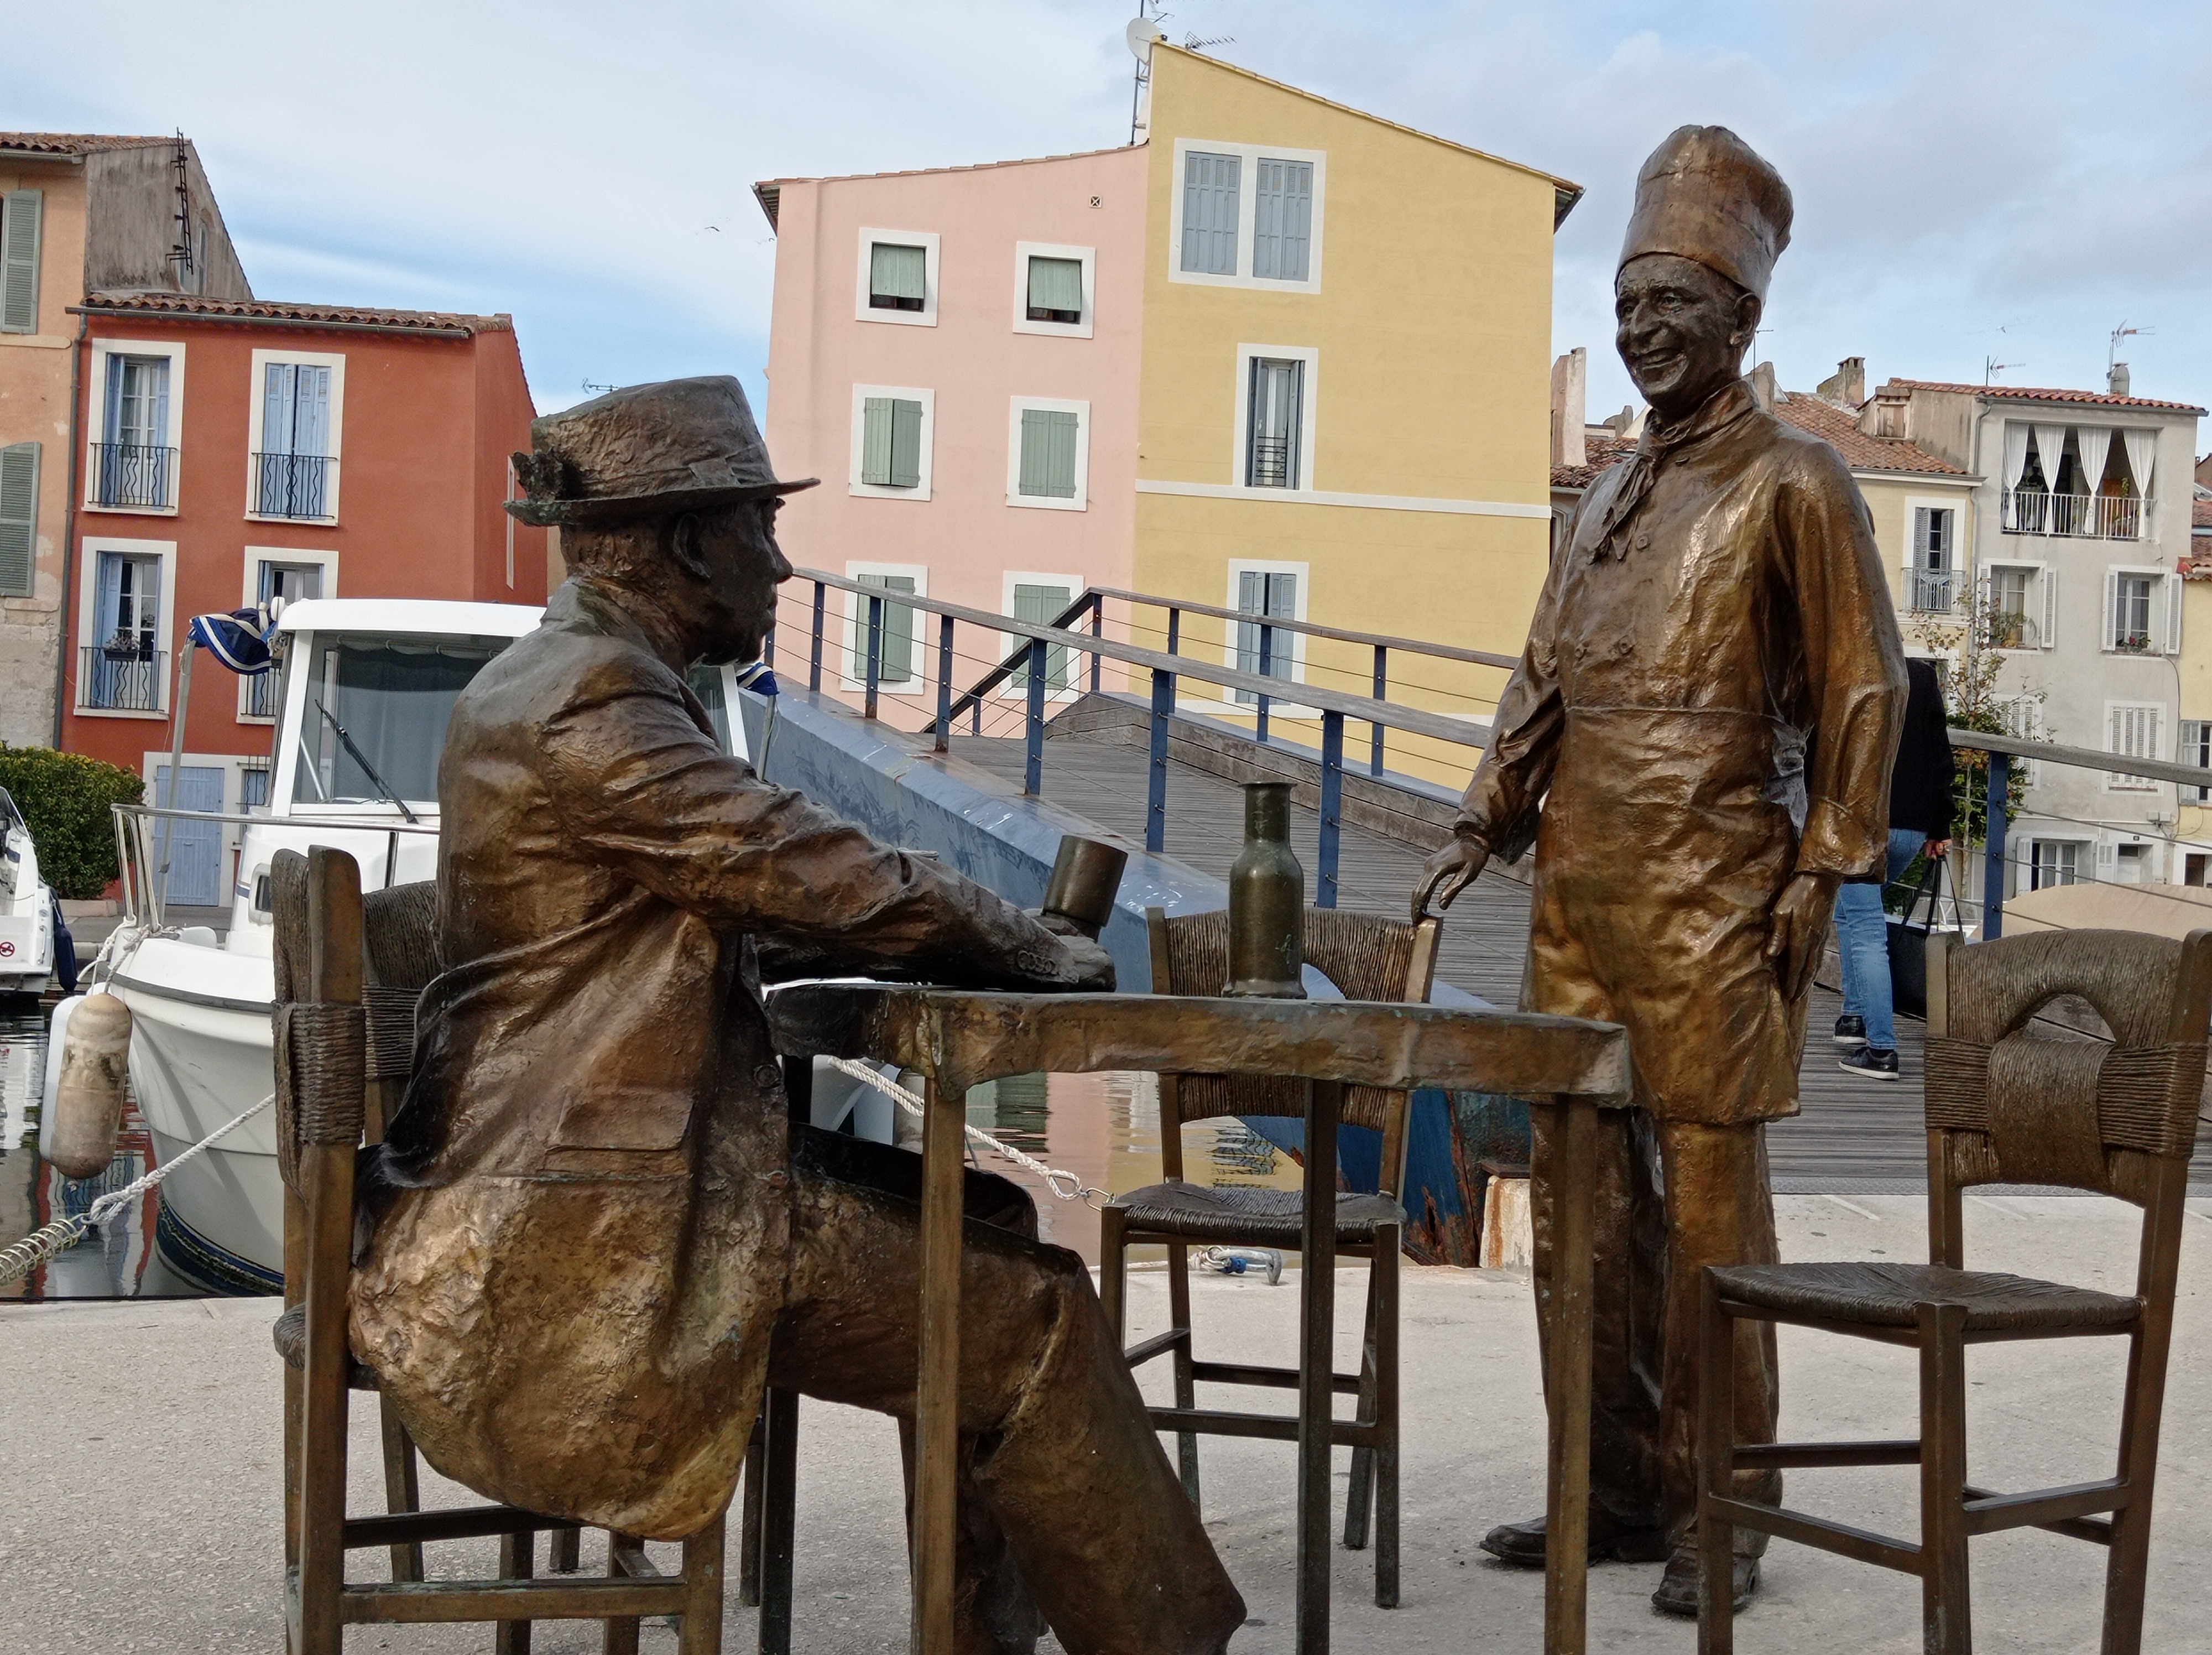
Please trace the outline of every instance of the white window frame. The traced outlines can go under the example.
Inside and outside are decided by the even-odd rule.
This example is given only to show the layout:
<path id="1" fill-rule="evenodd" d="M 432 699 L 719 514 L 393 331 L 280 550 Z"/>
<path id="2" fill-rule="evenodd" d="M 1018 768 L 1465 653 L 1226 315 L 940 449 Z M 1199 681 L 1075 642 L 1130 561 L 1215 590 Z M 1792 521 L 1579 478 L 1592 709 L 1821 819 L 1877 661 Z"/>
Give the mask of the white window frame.
<path id="1" fill-rule="evenodd" d="M 240 607 L 252 607 L 259 602 L 259 571 L 263 563 L 276 563 L 295 566 L 314 566 L 319 569 L 322 598 L 338 597 L 339 551 L 334 548 L 305 548 L 248 545 L 244 547 Z M 280 715 L 256 715 L 249 712 L 252 679 L 241 676 L 238 684 L 236 721 L 242 724 L 258 727 L 272 725 L 279 721 Z M 279 356 L 277 360 L 296 360 Z"/>
<path id="2" fill-rule="evenodd" d="M 1304 623 L 1308 618 L 1312 567 L 1310 562 L 1257 559 L 1230 559 L 1227 567 L 1224 608 L 1237 611 L 1240 575 L 1246 572 L 1297 575 L 1297 599 L 1291 619 Z M 1286 685 L 1304 685 L 1306 674 L 1306 633 L 1293 631 L 1284 633 L 1278 642 L 1287 642 L 1290 656 Z M 1223 665 L 1231 671 L 1238 670 L 1237 619 L 1224 620 Z M 1318 710 L 1285 700 L 1272 702 L 1270 717 L 1318 718 Z M 1219 691 L 1220 701 L 1235 712 L 1255 715 L 1256 706 L 1237 702 L 1235 689 L 1224 685 Z M 1253 490 L 1256 493 L 1281 493 L 1278 490 Z"/>
<path id="3" fill-rule="evenodd" d="M 2044 697 L 2033 693 L 1999 695 L 1994 698 L 1994 707 L 2004 719 L 2011 733 L 2024 740 L 2040 740 L 2044 734 Z M 2033 789 L 2041 781 L 2041 761 L 2015 756 L 2012 762 L 2023 776 L 2025 785 Z"/>
<path id="4" fill-rule="evenodd" d="M 166 721 L 169 715 L 174 671 L 175 590 L 179 563 L 177 542 L 87 535 L 80 542 L 77 642 L 70 668 L 77 677 L 71 710 L 75 715 L 86 718 Z M 149 711 L 93 708 L 83 703 L 82 650 L 98 645 L 98 570 L 100 553 L 108 552 L 159 560 L 161 587 L 155 650 L 171 658 L 160 679 L 156 709 Z"/>
<path id="5" fill-rule="evenodd" d="M 927 388 L 855 384 L 853 390 L 848 491 L 853 496 L 925 502 L 932 498 L 934 424 L 934 391 Z M 918 462 L 919 484 L 912 489 L 867 484 L 862 481 L 866 402 L 873 397 L 918 401 L 921 407 Z M 904 573 L 903 568 L 890 572 Z"/>
<path id="6" fill-rule="evenodd" d="M 865 692 L 865 680 L 849 673 L 850 664 L 862 648 L 866 617 L 866 595 L 847 590 L 842 650 L 837 660 L 841 686 L 849 691 Z M 912 676 L 896 682 L 878 680 L 879 693 L 911 696 L 919 694 L 928 679 L 928 662 L 924 652 L 927 632 L 924 611 L 913 609 Z M 854 560 L 845 563 L 846 578 L 857 581 L 863 575 L 911 576 L 915 582 L 913 594 L 886 594 L 887 604 L 896 598 L 927 596 L 928 568 L 925 565 Z"/>
<path id="7" fill-rule="evenodd" d="M 1166 237 L 1169 280 L 1190 284 L 1316 295 L 1321 291 L 1323 261 L 1327 152 L 1275 145 L 1179 137 L 1175 142 L 1169 234 Z M 1182 234 L 1186 157 L 1188 151 L 1237 155 L 1240 158 L 1237 271 L 1231 275 L 1191 272 L 1182 270 Z M 1310 162 L 1313 167 L 1312 212 L 1309 241 L 1309 277 L 1303 282 L 1258 277 L 1252 274 L 1257 198 L 1257 165 L 1261 158 Z"/>
<path id="8" fill-rule="evenodd" d="M 2172 721 L 2170 704 L 2164 703 L 2118 697 L 2105 699 L 2101 733 L 2103 750 L 2112 757 L 2138 757 L 2154 763 L 2163 758 L 2170 733 L 2177 729 Z M 2151 710 L 2158 721 L 2154 729 L 2150 753 L 2142 755 L 2123 755 L 2112 745 L 2113 715 L 2123 709 Z M 2103 790 L 2108 793 L 2154 794 L 2169 784 L 2148 777 L 2129 778 L 2118 772 L 2104 772 Z"/>
<path id="9" fill-rule="evenodd" d="M 935 233 L 864 227 L 859 232 L 855 313 L 859 321 L 934 327 L 937 324 L 939 295 L 939 236 Z M 916 311 L 875 308 L 870 306 L 872 247 L 878 242 L 921 246 L 925 251 L 925 291 L 922 309 Z"/>
<path id="10" fill-rule="evenodd" d="M 2032 577 L 2029 599 L 2030 612 L 2027 618 L 2038 628 L 2038 651 L 2054 648 L 2056 609 L 2054 574 L 2049 561 L 2006 557 L 1981 559 L 1977 566 L 1977 578 L 1985 592 L 1994 584 L 1989 577 L 1997 568 L 2030 570 Z M 2026 647 L 2017 649 L 1999 651 L 2004 654 L 2029 654 Z"/>
<path id="11" fill-rule="evenodd" d="M 2116 563 L 2106 566 L 2100 608 L 2100 650 L 2106 655 L 2172 656 L 2179 653 L 2182 611 L 2180 581 L 2172 568 L 2157 564 Z M 2115 605 L 2119 577 L 2148 578 L 2153 583 L 2151 626 L 2152 648 L 2144 652 L 2121 651 L 2115 646 Z"/>
<path id="12" fill-rule="evenodd" d="M 1240 343 L 1236 348 L 1230 486 L 1239 496 L 1297 501 L 1315 494 L 1318 485 L 1315 473 L 1318 393 L 1318 348 Z M 1300 402 L 1298 488 L 1292 490 L 1251 486 L 1247 483 L 1249 432 L 1251 364 L 1256 359 L 1297 361 L 1304 364 Z"/>
<path id="13" fill-rule="evenodd" d="M 1907 495 L 1903 501 L 1905 609 L 1913 614 L 1955 614 L 1971 575 L 1961 551 L 1966 514 L 1964 502 L 1957 496 L 1919 496 Z M 1914 575 L 1926 572 L 1917 562 L 1918 555 L 1913 543 L 1917 511 L 1923 509 L 1948 513 L 1951 517 L 1948 569 L 1952 578 L 1953 603 L 1949 611 L 1921 611 L 1912 605 Z"/>
<path id="14" fill-rule="evenodd" d="M 92 417 L 87 419 L 83 509 L 106 514 L 177 516 L 184 456 L 185 345 L 183 341 L 94 338 L 89 341 L 92 350 L 88 394 Z M 161 446 L 175 448 L 178 458 L 169 468 L 167 503 L 161 506 L 101 505 L 99 502 L 98 447 L 106 441 L 105 423 L 108 362 L 112 356 L 166 357 L 168 361 L 168 441 Z"/>
<path id="15" fill-rule="evenodd" d="M 339 490 L 342 474 L 343 418 L 345 355 L 258 348 L 252 352 L 246 455 L 246 518 L 250 520 L 289 523 L 306 521 L 333 526 L 339 519 Z M 322 518 L 308 520 L 267 515 L 253 510 L 258 479 L 254 472 L 254 456 L 262 452 L 265 405 L 266 366 L 279 362 L 328 368 L 331 373 L 328 444 L 330 462 L 325 488 L 326 513 Z"/>
<path id="16" fill-rule="evenodd" d="M 2076 885 L 2094 881 L 2096 875 L 2097 855 L 2095 841 L 2078 838 L 2035 835 L 2028 840 L 2028 854 L 2021 871 L 2027 875 L 2026 885 L 2028 892 L 2039 889 L 2058 888 L 2057 882 L 2051 885 L 2039 885 L 2036 878 L 2038 867 L 2037 852 L 2043 844 L 2073 847 L 2075 855 L 2069 879 L 2059 883 Z"/>
<path id="17" fill-rule="evenodd" d="M 1091 403 L 1086 399 L 1072 399 L 1017 394 L 1010 399 L 1006 502 L 1012 507 L 1074 511 L 1088 510 L 1088 452 L 1091 430 Z M 1028 410 L 1076 413 L 1078 419 L 1075 459 L 1075 492 L 1072 498 L 1026 496 L 1020 492 L 1022 414 Z"/>
<path id="18" fill-rule="evenodd" d="M 1096 248 L 1087 246 L 1018 241 L 1015 245 L 1015 286 L 1012 311 L 1012 331 L 1018 333 L 1090 339 L 1094 337 Z M 1030 319 L 1027 315 L 1029 261 L 1033 257 L 1079 260 L 1081 265 L 1080 322 L 1073 324 Z"/>
<path id="19" fill-rule="evenodd" d="M 1008 570 L 1002 573 L 1000 613 L 1012 616 L 1017 584 L 1064 585 L 1069 589 L 1071 605 L 1089 590 L 1087 581 L 1082 575 L 1063 571 Z M 1078 653 L 1071 647 L 1068 688 L 1061 692 L 1046 689 L 1047 703 L 1070 703 L 1079 698 L 1086 669 L 1079 671 Z M 1027 693 L 1026 670 L 1017 670 L 1000 688 L 1002 697 L 1025 700 Z M 1024 635 L 1002 632 L 1000 658 L 1001 663 L 1018 647 L 1029 642 Z"/>

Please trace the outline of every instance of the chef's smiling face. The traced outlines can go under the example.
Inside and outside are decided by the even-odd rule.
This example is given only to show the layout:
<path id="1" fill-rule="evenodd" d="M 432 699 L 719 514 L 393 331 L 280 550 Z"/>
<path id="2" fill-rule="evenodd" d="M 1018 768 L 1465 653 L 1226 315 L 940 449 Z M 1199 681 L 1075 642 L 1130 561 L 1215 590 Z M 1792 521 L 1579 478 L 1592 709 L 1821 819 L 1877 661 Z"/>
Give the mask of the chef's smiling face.
<path id="1" fill-rule="evenodd" d="M 1623 266 L 1616 279 L 1616 348 L 1640 393 L 1663 418 L 1678 418 L 1694 411 L 1719 387 L 1739 374 L 1743 350 L 1751 339 L 1760 313 L 1760 301 L 1703 265 L 1671 254 L 1645 254 Z"/>

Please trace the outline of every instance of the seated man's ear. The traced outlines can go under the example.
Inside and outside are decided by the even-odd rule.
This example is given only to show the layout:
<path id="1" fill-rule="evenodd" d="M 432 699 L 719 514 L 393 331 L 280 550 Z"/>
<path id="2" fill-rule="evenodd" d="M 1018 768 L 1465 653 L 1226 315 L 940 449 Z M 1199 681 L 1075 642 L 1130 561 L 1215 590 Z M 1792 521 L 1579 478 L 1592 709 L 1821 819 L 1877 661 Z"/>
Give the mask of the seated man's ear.
<path id="1" fill-rule="evenodd" d="M 696 580 L 706 581 L 710 574 L 704 548 L 705 524 L 696 513 L 683 513 L 672 519 L 667 532 L 667 552 L 677 566 Z"/>

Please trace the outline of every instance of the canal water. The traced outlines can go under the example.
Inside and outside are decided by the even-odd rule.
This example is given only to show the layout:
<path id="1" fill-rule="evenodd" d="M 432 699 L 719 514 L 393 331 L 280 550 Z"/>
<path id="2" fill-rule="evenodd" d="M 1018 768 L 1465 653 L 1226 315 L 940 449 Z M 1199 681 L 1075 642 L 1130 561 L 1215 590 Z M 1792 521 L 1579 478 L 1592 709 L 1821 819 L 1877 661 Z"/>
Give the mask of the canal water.
<path id="1" fill-rule="evenodd" d="M 1162 1172 L 1157 1082 L 1149 1074 L 1015 1076 L 975 1088 L 967 1104 L 969 1123 L 1091 1186 L 1115 1194 L 1159 1181 Z M 30 1001 L 0 1002 L 0 1248 L 57 1220 L 86 1212 L 99 1197 L 139 1178 L 152 1165 L 152 1142 L 134 1106 L 126 1108 L 116 1160 L 107 1171 L 92 1180 L 64 1177 L 39 1154 L 39 1129 L 47 1045 L 47 1013 Z M 208 1291 L 167 1266 L 154 1242 L 160 1196 L 156 1189 L 19 1281 L 0 1284 L 0 1303 L 57 1298 L 198 1297 Z M 1187 1174 L 1194 1181 L 1297 1188 L 1300 1170 L 1289 1158 L 1233 1118 L 1183 1128 Z M 1037 1174 L 971 1145 L 974 1164 L 1011 1178 L 1033 1193 L 1043 1238 L 1097 1263 L 1101 1220 L 1089 1202 L 1056 1199 Z"/>

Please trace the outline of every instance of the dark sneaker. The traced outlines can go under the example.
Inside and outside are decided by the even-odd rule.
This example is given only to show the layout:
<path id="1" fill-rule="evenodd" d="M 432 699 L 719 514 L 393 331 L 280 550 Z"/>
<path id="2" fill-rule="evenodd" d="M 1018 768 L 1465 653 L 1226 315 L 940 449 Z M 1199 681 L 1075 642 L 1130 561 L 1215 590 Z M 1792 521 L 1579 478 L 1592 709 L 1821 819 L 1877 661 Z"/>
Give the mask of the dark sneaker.
<path id="1" fill-rule="evenodd" d="M 1864 1044 L 1866 1037 L 1863 1019 L 1861 1016 L 1846 1014 L 1838 1017 L 1832 1038 L 1838 1046 L 1845 1047 Z"/>
<path id="2" fill-rule="evenodd" d="M 1866 1047 L 1839 1060 L 1839 1068 L 1845 1072 L 1887 1081 L 1895 1081 L 1900 1079 L 1899 1062 L 1897 1051 Z"/>
<path id="3" fill-rule="evenodd" d="M 1592 1562 L 1612 1561 L 1650 1562 L 1661 1561 L 1669 1555 L 1663 1531 L 1656 1526 L 1639 1527 L 1625 1524 L 1601 1507 L 1593 1505 L 1589 1512 L 1588 1559 Z M 1504 1562 L 1517 1567 L 1540 1568 L 1546 1565 L 1547 1518 L 1540 1518 L 1495 1528 L 1480 1542 L 1482 1549 Z"/>
<path id="4" fill-rule="evenodd" d="M 1661 1613 L 1691 1619 L 1698 1617 L 1700 1569 L 1697 1548 L 1693 1542 L 1675 1549 L 1669 1558 L 1661 1585 L 1652 1596 L 1653 1609 Z M 1737 1613 L 1744 1609 L 1756 1593 L 1759 1582 L 1759 1559 L 1738 1555 L 1734 1558 L 1733 1607 Z"/>

